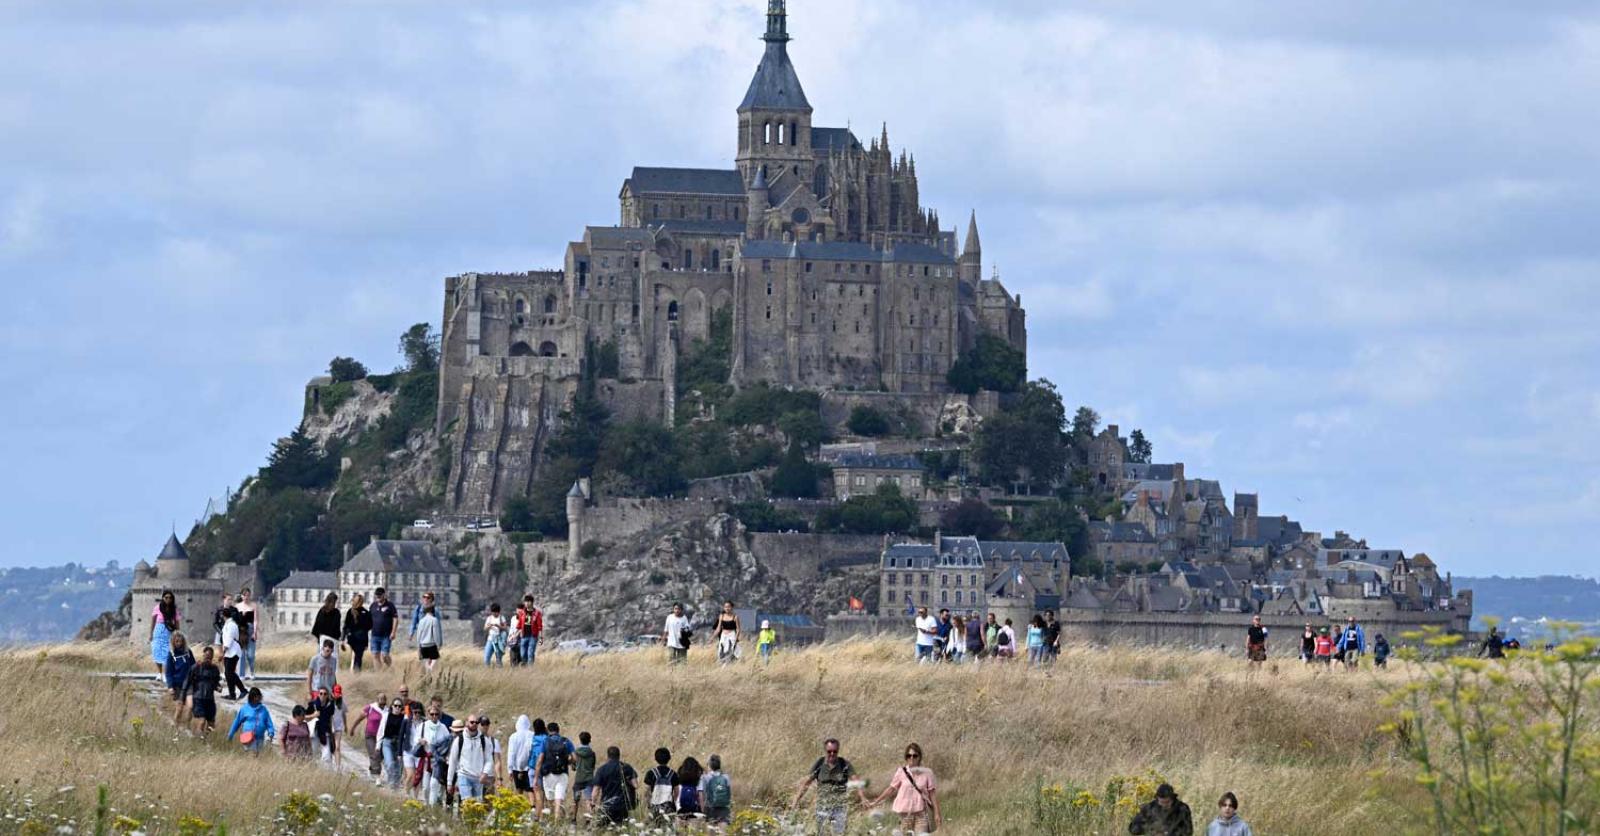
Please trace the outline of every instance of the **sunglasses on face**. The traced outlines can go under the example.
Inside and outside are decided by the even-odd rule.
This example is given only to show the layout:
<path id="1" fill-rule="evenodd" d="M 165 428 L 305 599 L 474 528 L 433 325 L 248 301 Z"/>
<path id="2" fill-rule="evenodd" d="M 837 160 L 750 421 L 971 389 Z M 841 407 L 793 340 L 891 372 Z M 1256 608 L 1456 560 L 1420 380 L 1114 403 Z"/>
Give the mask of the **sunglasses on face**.
<path id="1" fill-rule="evenodd" d="M 837 755 L 839 750 L 835 749 L 827 749 L 824 753 L 831 755 Z"/>
<path id="2" fill-rule="evenodd" d="M 908 759 L 920 759 L 921 755 L 914 752 L 907 752 L 904 756 Z"/>
<path id="3" fill-rule="evenodd" d="M 440 712 L 435 711 L 427 713 L 429 717 L 436 718 L 440 716 Z"/>

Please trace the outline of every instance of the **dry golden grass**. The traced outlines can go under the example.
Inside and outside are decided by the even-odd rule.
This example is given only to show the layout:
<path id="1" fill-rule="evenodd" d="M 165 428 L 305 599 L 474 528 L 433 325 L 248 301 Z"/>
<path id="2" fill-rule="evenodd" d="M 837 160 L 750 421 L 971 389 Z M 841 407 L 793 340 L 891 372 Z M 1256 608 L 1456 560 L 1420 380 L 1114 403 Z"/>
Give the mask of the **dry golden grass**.
<path id="1" fill-rule="evenodd" d="M 1252 676 L 1238 658 L 1143 648 L 1069 649 L 1048 673 L 1021 664 L 921 667 L 911 663 L 907 642 L 842 643 L 778 656 L 768 669 L 751 660 L 722 669 L 699 647 L 689 665 L 670 668 L 658 649 L 584 657 L 545 651 L 533 669 L 485 669 L 474 649 L 448 650 L 439 674 L 424 677 L 412 656 L 390 672 L 340 673 L 354 707 L 408 680 L 417 699 L 440 693 L 452 714 L 487 711 L 503 740 L 519 713 L 560 721 L 567 737 L 590 731 L 597 749 L 615 743 L 642 772 L 657 745 L 669 746 L 675 759 L 719 753 L 735 783 L 735 805 L 785 803 L 827 736 L 835 737 L 877 793 L 900 763 L 901 746 L 917 740 L 941 780 L 941 795 L 950 834 L 1029 833 L 1031 802 L 1041 781 L 1100 790 L 1111 777 L 1159 771 L 1189 800 L 1202 831 L 1222 791 L 1233 790 L 1257 833 L 1384 834 L 1404 831 L 1402 808 L 1417 800 L 1408 772 L 1376 727 L 1385 720 L 1380 683 L 1370 673 L 1316 672 L 1285 659 Z M 69 784 L 91 799 L 95 783 L 112 784 L 120 807 L 136 793 L 208 819 L 254 822 L 291 789 L 374 796 L 370 784 L 270 758 L 255 760 L 179 735 L 150 713 L 136 688 L 87 678 L 87 669 L 143 670 L 149 660 L 133 646 L 109 644 L 14 653 L 0 658 L 0 729 L 8 755 L 0 764 L 3 782 L 50 792 Z M 262 651 L 261 670 L 302 673 L 310 644 Z"/>

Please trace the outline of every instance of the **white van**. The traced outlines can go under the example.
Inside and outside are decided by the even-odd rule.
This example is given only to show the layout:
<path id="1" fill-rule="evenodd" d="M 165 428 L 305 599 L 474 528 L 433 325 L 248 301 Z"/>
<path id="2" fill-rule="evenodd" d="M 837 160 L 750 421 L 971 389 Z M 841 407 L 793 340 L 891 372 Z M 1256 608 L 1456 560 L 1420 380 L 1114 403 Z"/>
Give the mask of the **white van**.
<path id="1" fill-rule="evenodd" d="M 418 529 L 429 529 L 433 528 L 433 523 L 426 519 L 413 520 L 412 527 Z"/>

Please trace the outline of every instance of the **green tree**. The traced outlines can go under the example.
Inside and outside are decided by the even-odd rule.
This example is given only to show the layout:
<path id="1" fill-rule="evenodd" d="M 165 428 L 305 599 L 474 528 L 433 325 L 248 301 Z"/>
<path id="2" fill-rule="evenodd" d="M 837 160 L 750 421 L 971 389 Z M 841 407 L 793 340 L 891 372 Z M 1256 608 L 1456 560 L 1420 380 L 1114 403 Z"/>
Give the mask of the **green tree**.
<path id="1" fill-rule="evenodd" d="M 872 406 L 864 405 L 857 405 L 852 410 L 847 420 L 847 429 L 853 434 L 870 437 L 879 437 L 887 435 L 891 432 L 891 423 L 885 414 Z"/>
<path id="2" fill-rule="evenodd" d="M 405 361 L 404 370 L 411 372 L 433 372 L 438 370 L 440 357 L 439 338 L 432 331 L 431 326 L 427 323 L 417 323 L 406 330 L 401 336 L 399 342 L 399 349 Z"/>
<path id="3" fill-rule="evenodd" d="M 916 503 L 902 496 L 898 487 L 892 483 L 879 484 L 875 494 L 853 496 L 845 502 L 826 509 L 818 516 L 816 529 L 824 531 L 837 531 L 856 534 L 884 534 L 911 531 L 918 526 L 919 515 Z"/>
<path id="4" fill-rule="evenodd" d="M 945 511 L 940 518 L 940 527 L 946 534 L 972 536 L 985 540 L 993 539 L 1005 528 L 1005 520 L 984 501 L 974 498 L 967 498 Z"/>
<path id="5" fill-rule="evenodd" d="M 353 358 L 343 357 L 334 357 L 329 364 L 328 371 L 332 381 L 336 383 L 352 381 L 362 379 L 368 376 L 368 369 L 361 363 Z"/>
<path id="6" fill-rule="evenodd" d="M 607 379 L 618 379 L 620 372 L 620 363 L 617 342 L 613 340 L 608 340 L 598 344 L 595 348 L 593 354 L 593 370 L 596 377 Z"/>
<path id="7" fill-rule="evenodd" d="M 1066 546 L 1073 562 L 1073 572 L 1079 572 L 1080 560 L 1091 556 L 1092 549 L 1087 522 L 1077 508 L 1059 500 L 1052 500 L 1034 505 L 1021 520 L 1014 525 L 1022 539 L 1041 542 L 1061 542 Z"/>
<path id="8" fill-rule="evenodd" d="M 818 448 L 825 436 L 825 428 L 819 412 L 812 410 L 798 410 L 785 413 L 778 418 L 778 429 L 793 443 L 798 443 L 807 450 Z"/>
<path id="9" fill-rule="evenodd" d="M 982 333 L 978 338 L 973 348 L 960 356 L 948 372 L 947 381 L 955 391 L 972 394 L 985 389 L 1000 392 L 1015 392 L 1023 386 L 1026 376 L 1026 358 L 1023 352 L 1012 347 L 1004 339 L 989 333 Z"/>
<path id="10" fill-rule="evenodd" d="M 728 512 L 737 518 L 748 531 L 756 532 L 807 531 L 809 526 L 804 516 L 794 513 L 781 510 L 767 501 L 756 500 L 729 505 Z"/>
<path id="11" fill-rule="evenodd" d="M 1070 451 L 1062 432 L 1065 413 L 1058 391 L 1047 379 L 1029 383 L 1006 410 L 982 423 L 974 438 L 972 458 L 979 480 L 985 484 L 1005 486 L 1021 481 L 1034 485 L 1051 485 L 1063 475 Z"/>
<path id="12" fill-rule="evenodd" d="M 791 441 L 787 452 L 773 475 L 771 482 L 771 492 L 777 496 L 797 498 L 815 498 L 819 494 L 816 470 L 806 459 L 803 450 L 798 441 Z"/>
<path id="13" fill-rule="evenodd" d="M 1100 416 L 1096 411 L 1087 406 L 1080 406 L 1075 413 L 1072 420 L 1071 433 L 1075 439 L 1087 439 L 1093 437 L 1098 431 Z"/>
<path id="14" fill-rule="evenodd" d="M 609 412 L 595 394 L 591 385 L 584 385 L 579 387 L 572 403 L 559 417 L 559 424 L 546 446 L 546 455 L 552 459 L 565 457 L 573 460 L 578 466 L 580 475 L 592 475 L 594 465 L 599 456 L 609 422 Z"/>
<path id="15" fill-rule="evenodd" d="M 637 493 L 650 496 L 665 496 L 682 490 L 686 484 L 680 473 L 672 433 L 657 423 L 645 421 L 632 421 L 612 427 L 605 435 L 595 467 L 596 473 L 618 473 L 631 480 L 633 489 Z"/>
<path id="16" fill-rule="evenodd" d="M 694 340 L 679 359 L 676 369 L 676 387 L 679 394 L 698 389 L 703 392 L 714 389 L 719 390 L 727 385 L 731 369 L 733 320 L 731 307 L 724 306 L 713 311 L 709 325 L 708 340 Z"/>
<path id="17" fill-rule="evenodd" d="M 506 501 L 499 518 L 499 523 L 502 530 L 508 532 L 528 532 L 540 530 L 537 522 L 534 503 L 530 496 L 526 495 L 513 496 Z"/>
<path id="18" fill-rule="evenodd" d="M 336 458 L 322 453 L 313 439 L 301 428 L 297 428 L 290 435 L 275 442 L 266 466 L 259 471 L 260 485 L 266 490 L 273 491 L 294 487 L 303 488 L 321 488 L 331 484 L 338 473 L 338 462 Z"/>
<path id="19" fill-rule="evenodd" d="M 1152 460 L 1153 452 L 1152 446 L 1140 429 L 1134 429 L 1131 434 L 1129 440 L 1128 458 L 1129 462 L 1149 464 Z"/>

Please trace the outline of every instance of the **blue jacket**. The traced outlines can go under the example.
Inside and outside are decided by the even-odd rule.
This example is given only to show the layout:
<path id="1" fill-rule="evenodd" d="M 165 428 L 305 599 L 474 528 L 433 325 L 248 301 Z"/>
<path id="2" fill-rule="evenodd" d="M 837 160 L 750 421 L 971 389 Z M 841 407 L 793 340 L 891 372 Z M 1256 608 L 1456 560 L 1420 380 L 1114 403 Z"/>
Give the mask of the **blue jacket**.
<path id="1" fill-rule="evenodd" d="M 193 668 L 196 662 L 193 653 L 185 647 L 181 655 L 175 655 L 169 650 L 163 669 L 165 680 L 169 688 L 175 690 L 182 687 L 187 677 L 188 672 Z"/>
<path id="2" fill-rule="evenodd" d="M 227 740 L 232 740 L 237 732 L 242 730 L 255 732 L 258 739 L 275 737 L 275 728 L 270 713 L 265 704 L 252 705 L 246 702 L 239 709 L 227 736 Z"/>
<path id="3" fill-rule="evenodd" d="M 1335 649 L 1343 651 L 1353 651 L 1364 653 L 1366 648 L 1364 629 L 1357 623 L 1353 628 L 1355 634 L 1353 643 L 1349 639 L 1350 627 L 1342 628 L 1338 639 L 1335 643 Z"/>
<path id="4" fill-rule="evenodd" d="M 419 601 L 414 607 L 410 617 L 409 633 L 412 638 L 415 638 L 418 626 L 421 619 L 423 610 L 422 606 Z"/>

